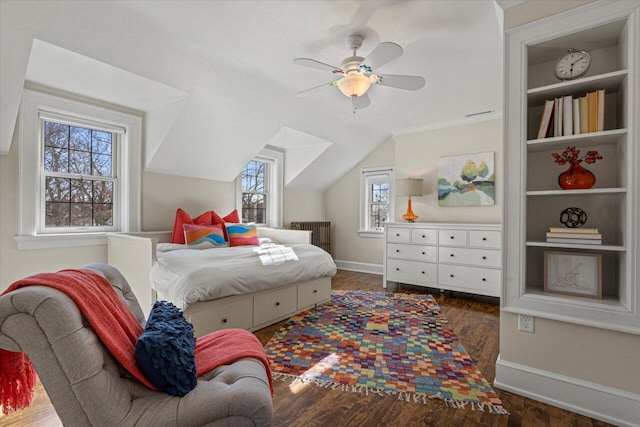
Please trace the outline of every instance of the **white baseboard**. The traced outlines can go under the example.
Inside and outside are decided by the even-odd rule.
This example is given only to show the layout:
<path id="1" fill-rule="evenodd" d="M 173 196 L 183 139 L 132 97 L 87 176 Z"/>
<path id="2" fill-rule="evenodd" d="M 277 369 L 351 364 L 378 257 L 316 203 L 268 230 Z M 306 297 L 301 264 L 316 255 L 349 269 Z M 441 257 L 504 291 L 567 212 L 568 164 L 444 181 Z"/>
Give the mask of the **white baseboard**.
<path id="1" fill-rule="evenodd" d="M 498 358 L 496 365 L 495 387 L 545 403 L 599 420 L 619 426 L 640 426 L 640 394 L 633 393 L 562 375 L 503 360 Z"/>
<path id="2" fill-rule="evenodd" d="M 374 264 L 358 262 L 346 261 L 336 260 L 334 261 L 338 269 L 349 271 L 368 273 L 380 275 L 384 274 L 383 273 L 383 266 L 380 264 Z"/>

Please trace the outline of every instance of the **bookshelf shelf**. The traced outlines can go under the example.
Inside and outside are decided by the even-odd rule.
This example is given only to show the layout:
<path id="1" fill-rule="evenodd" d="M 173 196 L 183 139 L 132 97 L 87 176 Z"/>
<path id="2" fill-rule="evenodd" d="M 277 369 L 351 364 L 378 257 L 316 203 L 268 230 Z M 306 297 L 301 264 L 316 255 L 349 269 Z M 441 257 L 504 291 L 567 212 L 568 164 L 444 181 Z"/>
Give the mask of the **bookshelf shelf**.
<path id="1" fill-rule="evenodd" d="M 628 75 L 628 71 L 625 69 L 575 80 L 529 89 L 527 92 L 529 105 L 537 104 L 545 100 L 559 96 L 570 95 L 575 95 L 604 88 L 608 91 L 617 91 L 622 83 Z"/>
<path id="2" fill-rule="evenodd" d="M 638 137 L 640 86 L 639 69 L 640 45 L 637 41 L 639 7 L 625 2 L 598 2 L 570 13 L 509 30 L 505 36 L 506 61 L 505 104 L 505 173 L 505 276 L 510 278 L 505 284 L 501 301 L 503 311 L 640 334 L 640 260 L 637 242 L 640 238 L 639 209 L 640 150 L 637 146 Z M 555 251 L 579 254 L 598 254 L 601 264 L 602 300 L 545 292 L 545 251 Z M 558 177 L 568 166 L 555 164 L 552 154 L 573 146 L 584 154 L 589 150 L 597 150 L 604 158 L 586 166 L 597 178 L 594 188 L 585 190 L 560 190 Z M 599 245 L 586 244 L 566 236 L 554 237 L 568 241 L 546 242 L 549 227 L 563 227 L 560 219 L 569 207 L 582 209 L 587 215 L 585 227 L 597 228 L 605 244 Z M 594 61 L 585 77 L 569 81 L 558 81 L 554 74 L 556 59 L 569 48 L 587 51 Z M 592 125 L 593 105 L 597 106 L 597 123 L 601 131 L 554 137 L 537 139 L 542 125 L 549 123 L 548 133 L 574 133 L 576 123 L 585 124 L 583 106 L 585 96 L 589 106 L 588 121 Z M 574 105 L 579 105 L 581 115 L 576 117 Z M 564 122 L 565 117 L 573 117 L 573 123 Z M 572 106 L 562 105 L 567 99 L 571 100 Z M 555 102 L 551 112 L 547 101 Z"/>
<path id="3" fill-rule="evenodd" d="M 536 152 L 563 149 L 570 145 L 579 145 L 583 147 L 591 147 L 606 144 L 615 144 L 619 142 L 621 138 L 627 134 L 627 129 L 614 129 L 605 131 L 565 136 L 528 140 L 527 144 L 529 152 Z"/>
<path id="4" fill-rule="evenodd" d="M 627 250 L 624 246 L 612 245 L 595 245 L 581 244 L 559 243 L 542 242 L 534 241 L 527 241 L 525 245 L 532 247 L 557 248 L 564 248 L 583 249 L 591 251 L 605 251 L 622 252 L 626 252 Z"/>
<path id="5" fill-rule="evenodd" d="M 626 188 L 591 188 L 593 189 L 577 190 L 545 190 L 527 191 L 525 195 L 529 196 L 575 196 L 611 194 L 620 194 L 628 192 Z"/>

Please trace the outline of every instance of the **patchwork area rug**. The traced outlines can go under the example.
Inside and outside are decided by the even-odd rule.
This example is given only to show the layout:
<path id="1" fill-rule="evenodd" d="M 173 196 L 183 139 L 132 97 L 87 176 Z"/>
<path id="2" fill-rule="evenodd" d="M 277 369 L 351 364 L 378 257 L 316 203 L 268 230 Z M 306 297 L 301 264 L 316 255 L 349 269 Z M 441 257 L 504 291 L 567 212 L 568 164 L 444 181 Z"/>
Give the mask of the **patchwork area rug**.
<path id="1" fill-rule="evenodd" d="M 265 348 L 271 363 L 274 378 L 292 382 L 367 394 L 390 395 L 407 402 L 426 403 L 431 399 L 440 399 L 453 408 L 467 408 L 501 414 L 508 414 L 495 392 L 472 361 L 432 296 L 412 294 L 342 291 L 333 291 L 331 302 L 292 317 L 280 331 L 274 335 Z"/>

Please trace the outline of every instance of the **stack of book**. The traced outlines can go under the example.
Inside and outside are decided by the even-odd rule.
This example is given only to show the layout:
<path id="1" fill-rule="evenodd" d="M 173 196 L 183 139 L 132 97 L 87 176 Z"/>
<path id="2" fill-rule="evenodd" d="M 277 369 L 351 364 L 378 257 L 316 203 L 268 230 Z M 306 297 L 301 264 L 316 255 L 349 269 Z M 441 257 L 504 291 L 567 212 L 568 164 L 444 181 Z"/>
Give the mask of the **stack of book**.
<path id="1" fill-rule="evenodd" d="M 603 131 L 604 125 L 605 89 L 602 89 L 587 93 L 583 96 L 575 99 L 570 95 L 545 101 L 537 136 L 537 140 L 548 137 L 556 137 Z"/>
<path id="2" fill-rule="evenodd" d="M 600 245 L 602 244 L 602 235 L 597 228 L 576 228 L 554 227 L 550 227 L 546 234 L 547 242 L 554 243 L 577 244 Z"/>

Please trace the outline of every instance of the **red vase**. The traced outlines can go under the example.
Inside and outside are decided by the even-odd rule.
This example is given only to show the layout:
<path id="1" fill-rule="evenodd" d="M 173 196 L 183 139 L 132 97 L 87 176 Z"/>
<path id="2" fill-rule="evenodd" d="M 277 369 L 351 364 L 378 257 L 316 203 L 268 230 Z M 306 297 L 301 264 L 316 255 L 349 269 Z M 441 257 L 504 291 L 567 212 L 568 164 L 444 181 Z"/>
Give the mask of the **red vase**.
<path id="1" fill-rule="evenodd" d="M 563 190 L 586 189 L 592 188 L 595 184 L 596 178 L 594 174 L 580 165 L 580 162 L 575 164 L 571 164 L 568 170 L 559 175 L 558 182 L 560 186 Z"/>

